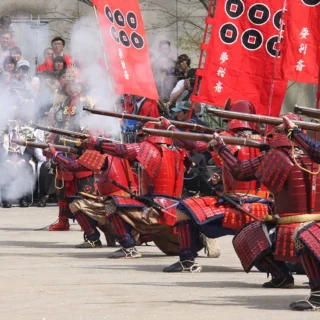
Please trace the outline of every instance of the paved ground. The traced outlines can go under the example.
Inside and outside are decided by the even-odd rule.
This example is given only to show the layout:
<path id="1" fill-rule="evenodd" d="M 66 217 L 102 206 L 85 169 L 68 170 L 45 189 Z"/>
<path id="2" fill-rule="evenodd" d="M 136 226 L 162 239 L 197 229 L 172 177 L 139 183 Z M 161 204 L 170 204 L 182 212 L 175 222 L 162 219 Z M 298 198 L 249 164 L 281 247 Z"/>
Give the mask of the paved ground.
<path id="1" fill-rule="evenodd" d="M 289 302 L 306 296 L 309 291 L 308 286 L 303 283 L 307 280 L 305 276 L 296 276 L 296 288 L 288 290 L 282 289 L 274 290 L 262 289 L 260 284 L 267 279 L 263 273 L 253 272 L 248 275 L 243 272 L 238 259 L 232 249 L 230 236 L 220 240 L 223 253 L 219 259 L 206 259 L 202 251 L 199 261 L 203 266 L 203 272 L 198 274 L 165 274 L 161 272 L 162 268 L 176 261 L 176 257 L 165 257 L 153 246 L 144 246 L 139 248 L 145 257 L 137 260 L 106 260 L 105 255 L 115 249 L 107 248 L 91 250 L 74 249 L 73 245 L 78 243 L 83 239 L 78 225 L 72 225 L 72 232 L 33 231 L 53 222 L 56 218 L 57 206 L 45 209 L 35 208 L 22 209 L 18 208 L 0 209 L 0 319 L 53 320 L 97 320 L 108 319 L 131 320 L 158 319 L 191 320 L 220 319 L 273 319 L 319 319 L 320 313 L 308 312 L 302 313 L 288 311 Z"/>

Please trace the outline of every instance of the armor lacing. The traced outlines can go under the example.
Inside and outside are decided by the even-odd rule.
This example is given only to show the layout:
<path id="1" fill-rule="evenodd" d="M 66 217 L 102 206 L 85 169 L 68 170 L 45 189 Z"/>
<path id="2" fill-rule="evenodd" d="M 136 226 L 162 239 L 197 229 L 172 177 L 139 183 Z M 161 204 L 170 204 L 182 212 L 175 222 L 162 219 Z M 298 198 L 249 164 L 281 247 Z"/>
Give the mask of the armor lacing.
<path id="1" fill-rule="evenodd" d="M 294 154 L 295 152 L 295 146 L 293 142 L 292 143 L 292 158 L 296 166 L 303 171 L 308 173 L 312 175 L 318 175 L 320 172 L 320 167 L 318 164 L 318 170 L 315 172 L 309 170 L 303 167 L 298 163 Z"/>
<path id="2" fill-rule="evenodd" d="M 125 254 L 125 258 L 132 258 L 141 257 L 141 254 L 137 251 L 138 250 L 134 247 L 130 248 L 121 248 L 121 251 Z"/>
<path id="3" fill-rule="evenodd" d="M 88 240 L 88 238 L 85 242 L 89 243 L 92 247 L 93 248 L 97 247 L 96 246 L 96 243 L 101 241 L 99 239 L 95 240 L 91 241 L 93 240 Z"/>
<path id="4" fill-rule="evenodd" d="M 182 268 L 182 272 L 185 272 L 198 273 L 202 271 L 202 267 L 198 264 L 196 263 L 192 260 L 186 260 L 184 261 L 179 261 Z M 184 263 L 187 262 L 188 262 L 193 264 L 189 267 L 186 267 L 182 264 Z"/>
<path id="5" fill-rule="evenodd" d="M 305 298 L 305 300 L 312 308 L 312 310 L 316 311 L 320 311 L 320 307 L 314 306 L 309 300 L 312 296 L 317 297 L 319 297 L 320 299 L 320 291 L 314 291 L 316 292 L 311 292 L 310 295 Z"/>

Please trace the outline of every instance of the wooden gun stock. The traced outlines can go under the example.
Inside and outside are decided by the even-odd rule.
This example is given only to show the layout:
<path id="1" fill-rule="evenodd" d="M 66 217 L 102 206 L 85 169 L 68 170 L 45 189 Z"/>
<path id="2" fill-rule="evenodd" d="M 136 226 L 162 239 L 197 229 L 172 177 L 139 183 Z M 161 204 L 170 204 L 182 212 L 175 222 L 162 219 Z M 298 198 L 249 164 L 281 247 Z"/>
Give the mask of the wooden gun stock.
<path id="1" fill-rule="evenodd" d="M 29 141 L 12 139 L 11 142 L 21 146 L 29 147 L 34 148 L 45 149 L 49 148 L 49 144 L 44 143 L 40 143 Z M 52 144 L 53 147 L 58 151 L 66 152 L 67 153 L 82 154 L 81 151 L 75 148 L 61 145 Z"/>

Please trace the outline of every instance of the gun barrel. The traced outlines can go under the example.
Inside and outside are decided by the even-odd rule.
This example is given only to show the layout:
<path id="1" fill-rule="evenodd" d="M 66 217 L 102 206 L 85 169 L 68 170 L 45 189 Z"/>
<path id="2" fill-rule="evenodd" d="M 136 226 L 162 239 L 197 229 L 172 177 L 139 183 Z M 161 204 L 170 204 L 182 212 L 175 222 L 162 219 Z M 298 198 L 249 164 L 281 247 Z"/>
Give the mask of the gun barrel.
<path id="1" fill-rule="evenodd" d="M 49 148 L 49 144 L 44 143 L 40 143 L 29 141 L 14 139 L 12 139 L 11 142 L 16 144 L 19 145 L 27 147 L 43 149 Z M 78 149 L 71 147 L 53 144 L 52 145 L 56 150 L 68 153 L 72 153 L 79 154 L 80 151 Z"/>
<path id="2" fill-rule="evenodd" d="M 80 139 L 85 139 L 89 138 L 89 135 L 83 133 L 71 131 L 63 129 L 55 128 L 53 127 L 36 124 L 34 126 L 38 129 L 45 131 L 52 132 L 52 133 L 59 134 L 75 138 Z"/>
<path id="3" fill-rule="evenodd" d="M 279 117 L 274 117 L 259 115 L 255 115 L 237 112 L 208 108 L 208 112 L 220 117 L 231 119 L 234 119 L 246 121 L 266 124 L 273 125 L 277 126 L 283 123 L 283 119 Z M 320 131 L 320 124 L 303 121 L 294 120 L 293 122 L 302 129 L 314 131 Z"/>
<path id="4" fill-rule="evenodd" d="M 309 117 L 320 118 L 320 110 L 318 109 L 311 108 L 295 105 L 294 107 L 294 111 L 295 113 L 305 115 Z"/>
<path id="5" fill-rule="evenodd" d="M 78 132 L 62 129 L 36 124 L 35 123 L 34 127 L 41 130 L 50 132 L 66 136 L 71 137 L 82 140 L 87 139 L 91 136 L 88 134 Z M 119 143 L 119 141 L 107 138 L 101 137 L 94 137 L 96 138 L 106 142 L 110 142 Z M 78 141 L 75 141 L 75 143 L 78 143 Z"/>
<path id="6" fill-rule="evenodd" d="M 83 110 L 87 111 L 93 114 L 118 118 L 122 119 L 133 120 L 141 122 L 159 122 L 161 118 L 157 118 L 137 115 L 125 113 L 119 113 L 97 109 L 93 109 L 85 107 L 83 107 Z M 171 124 L 172 124 L 180 128 L 210 133 L 214 133 L 216 131 L 212 128 L 209 128 L 195 123 L 191 123 L 172 120 L 170 120 Z"/>
<path id="7" fill-rule="evenodd" d="M 143 128 L 143 132 L 152 135 L 172 138 L 173 139 L 187 140 L 200 141 L 209 142 L 213 139 L 213 135 L 198 133 L 193 133 L 177 131 L 159 130 L 155 129 Z M 250 139 L 234 137 L 226 136 L 221 136 L 226 144 L 231 145 L 237 145 L 246 146 L 263 149 L 267 145 L 258 141 Z"/>

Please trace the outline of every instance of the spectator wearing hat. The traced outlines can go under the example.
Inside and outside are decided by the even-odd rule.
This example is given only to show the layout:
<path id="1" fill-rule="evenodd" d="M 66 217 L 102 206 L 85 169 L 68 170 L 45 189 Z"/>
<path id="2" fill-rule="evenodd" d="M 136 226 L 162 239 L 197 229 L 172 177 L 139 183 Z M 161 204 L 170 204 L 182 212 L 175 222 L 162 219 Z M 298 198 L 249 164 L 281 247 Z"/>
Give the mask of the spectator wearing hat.
<path id="1" fill-rule="evenodd" d="M 30 64 L 27 60 L 21 59 L 17 64 L 16 68 L 17 70 L 17 79 L 14 79 L 11 83 L 11 92 L 15 95 L 16 99 L 16 105 L 20 107 L 19 113 L 19 117 L 21 116 L 22 120 L 29 121 L 32 117 L 32 113 L 34 105 L 34 99 L 36 95 L 37 89 L 39 85 L 39 78 L 36 77 L 30 78 Z M 27 110 L 23 114 L 23 110 Z"/>
<path id="2" fill-rule="evenodd" d="M 30 64 L 27 60 L 23 59 L 22 59 L 17 63 L 16 68 L 19 74 L 19 78 L 18 76 L 19 81 L 26 81 L 28 79 L 29 75 L 30 68 Z"/>
<path id="3" fill-rule="evenodd" d="M 191 103 L 189 102 L 183 101 L 179 101 L 181 102 L 177 102 L 175 108 L 172 108 L 171 111 L 174 112 L 174 119 L 180 121 L 185 122 L 189 122 L 198 124 L 204 126 L 208 126 L 208 125 L 197 117 L 194 110 L 193 109 L 191 119 L 190 116 L 190 111 Z"/>

